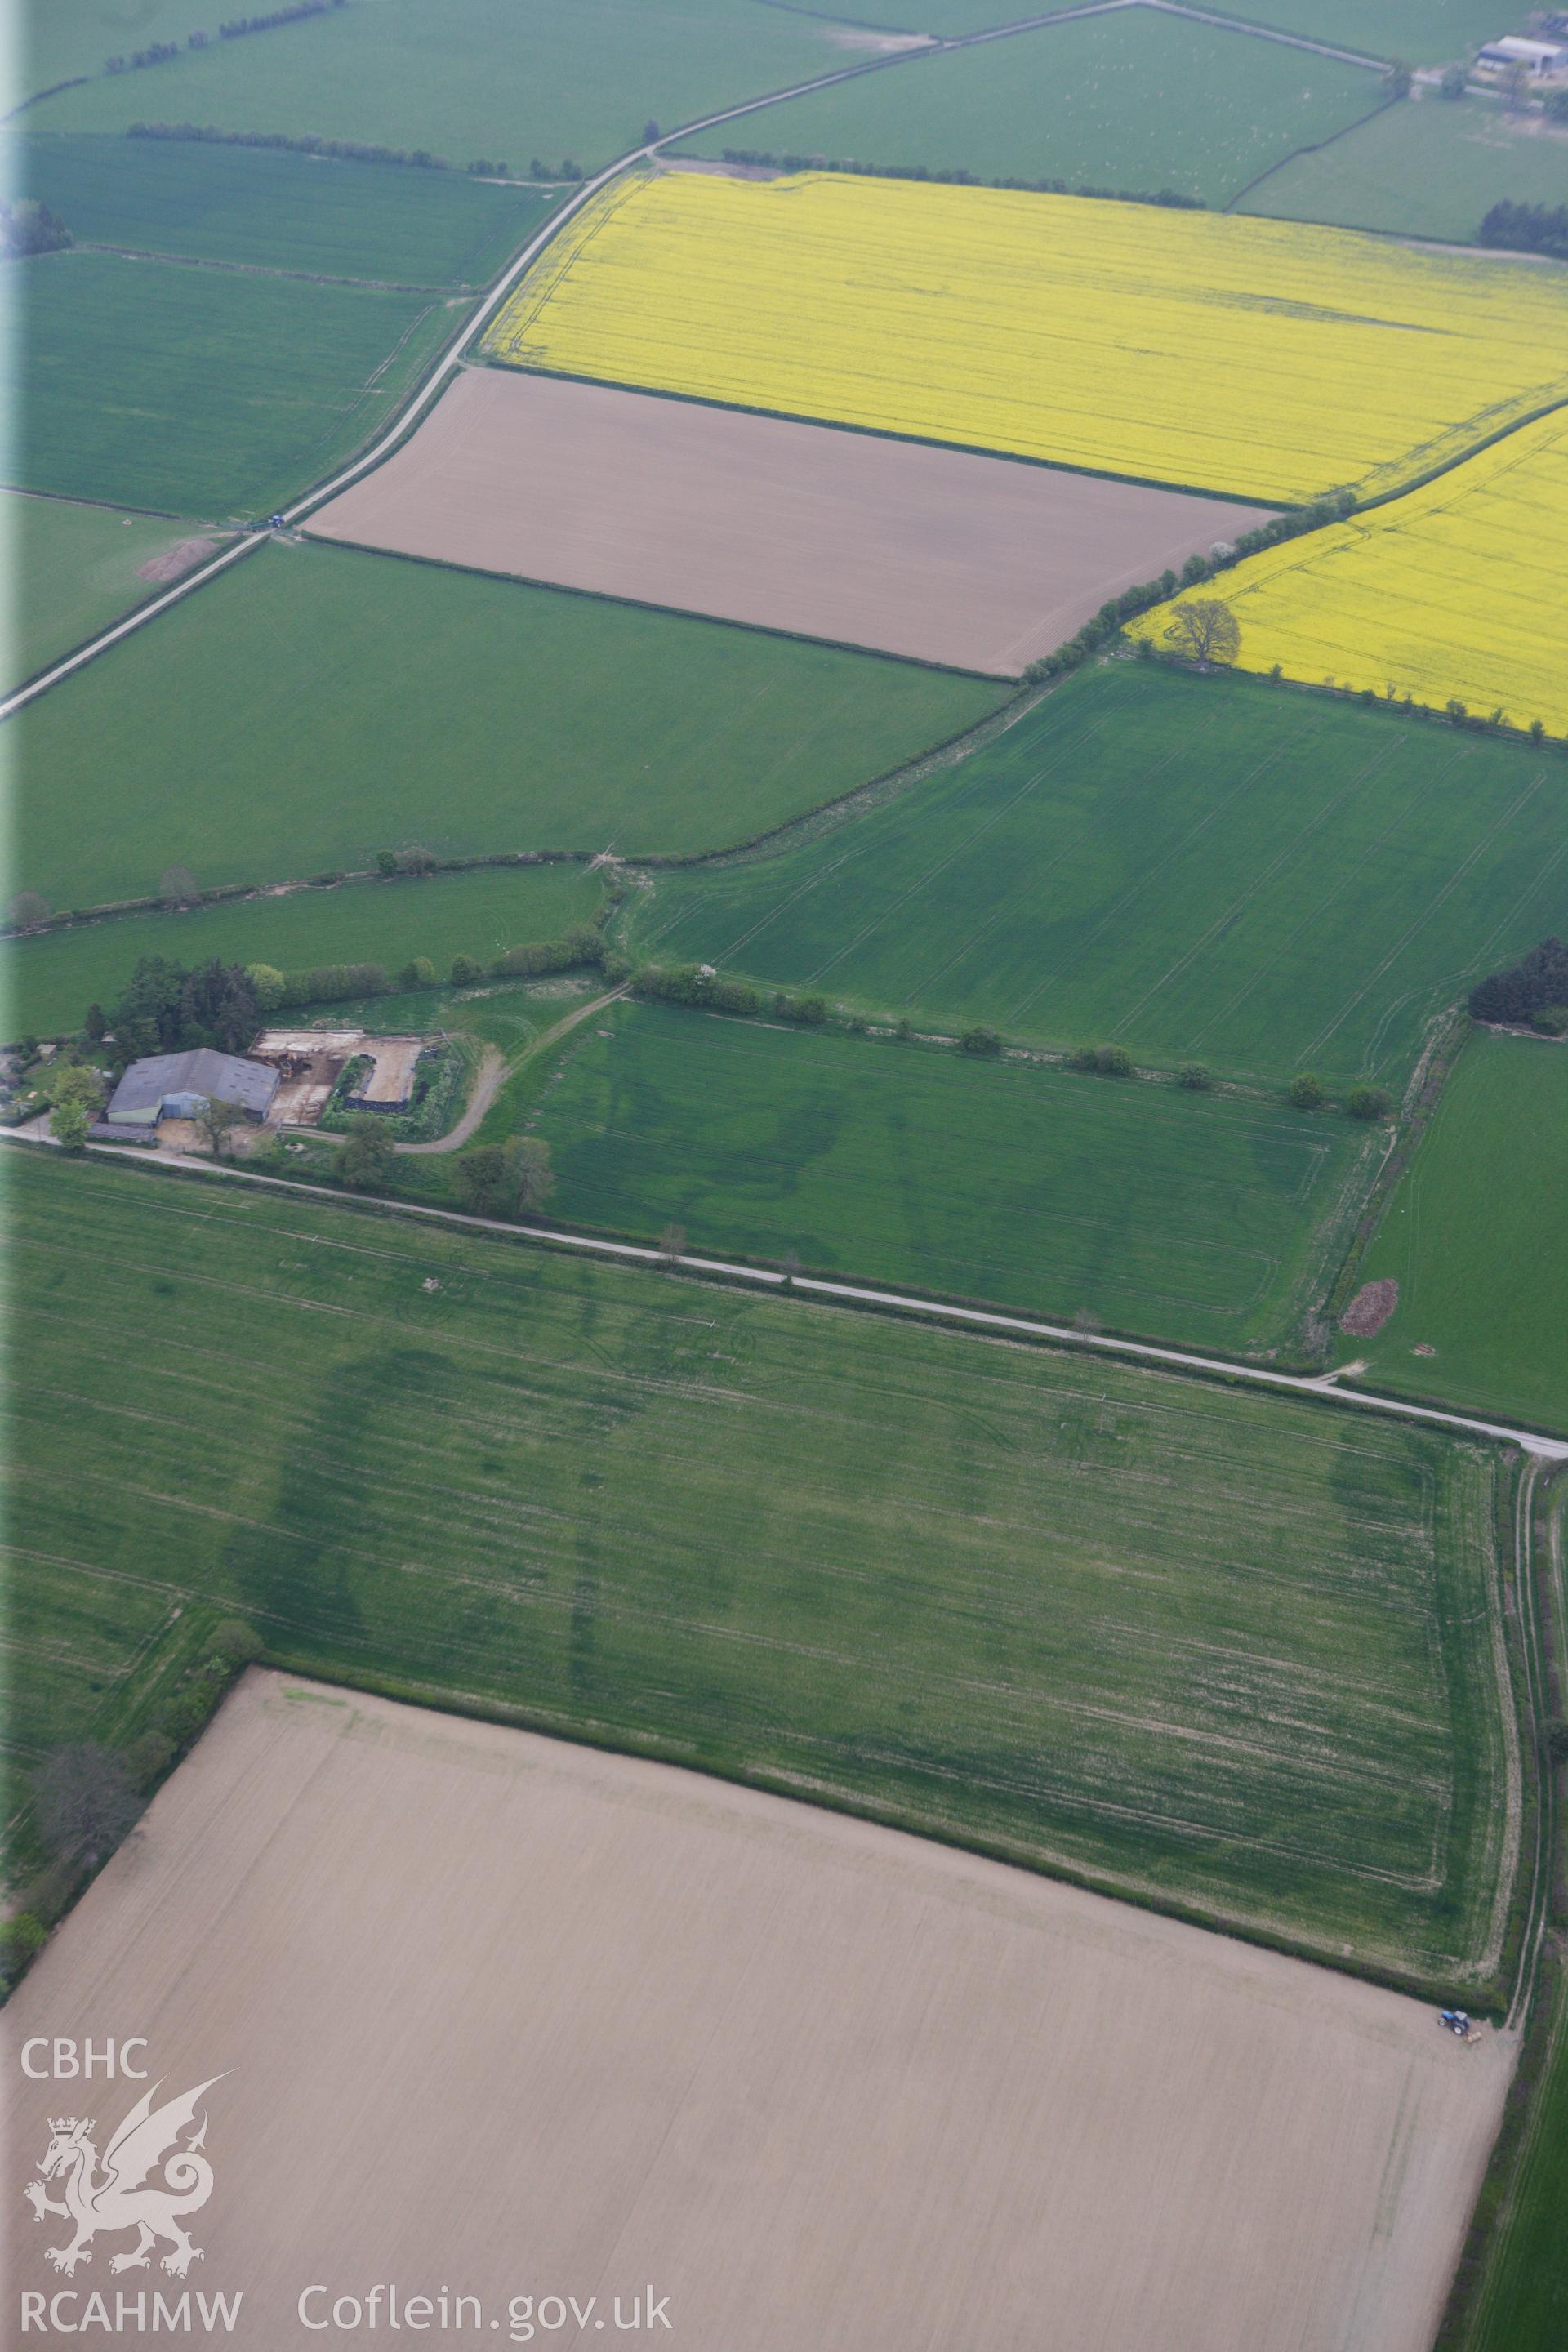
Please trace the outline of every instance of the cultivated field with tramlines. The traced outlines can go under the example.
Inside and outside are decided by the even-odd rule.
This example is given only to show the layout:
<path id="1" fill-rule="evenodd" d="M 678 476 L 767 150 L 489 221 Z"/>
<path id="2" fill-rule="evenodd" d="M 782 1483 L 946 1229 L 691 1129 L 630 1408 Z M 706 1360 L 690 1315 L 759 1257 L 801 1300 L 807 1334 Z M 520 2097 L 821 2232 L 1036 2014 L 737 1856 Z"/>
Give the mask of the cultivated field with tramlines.
<path id="1" fill-rule="evenodd" d="M 1518 1801 L 1493 1545 L 1507 1482 L 1492 1455 L 1415 1432 L 1117 1368 L 580 1264 L 335 1207 L 29 1161 L 12 1171 L 16 1332 L 32 1371 L 16 1409 L 28 1473 L 18 1495 L 16 1635 L 37 1662 L 16 1729 L 24 1759 L 60 1729 L 85 1735 L 111 1689 L 146 1666 L 174 1609 L 196 1598 L 253 1617 L 279 1658 L 426 1700 L 489 1709 L 834 1800 L 921 1829 L 1426 1980 L 1484 1985 L 1500 1967 Z M 87 1663 L 70 1633 L 84 1609 L 124 1616 L 114 1672 Z M 98 1433 L 89 1475 L 68 1475 L 84 1412 Z M 138 1329 L 133 1355 L 100 1349 L 104 1327 Z M 226 1378 L 241 1318 L 245 1382 Z"/>
<path id="2" fill-rule="evenodd" d="M 1283 505 L 1347 487 L 1364 496 L 1391 490 L 1460 457 L 1484 438 L 1568 396 L 1568 294 L 1556 273 L 1300 225 L 1037 194 L 808 173 L 763 183 L 668 173 L 620 180 L 569 225 L 486 336 L 484 350 L 503 362 L 932 439 Z"/>

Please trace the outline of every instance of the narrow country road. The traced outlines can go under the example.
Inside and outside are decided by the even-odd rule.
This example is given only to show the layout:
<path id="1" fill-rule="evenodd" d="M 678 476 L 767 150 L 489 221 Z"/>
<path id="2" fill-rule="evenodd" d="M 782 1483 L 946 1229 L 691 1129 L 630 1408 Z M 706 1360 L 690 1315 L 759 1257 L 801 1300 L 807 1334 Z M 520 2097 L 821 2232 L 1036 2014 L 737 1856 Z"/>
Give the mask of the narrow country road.
<path id="1" fill-rule="evenodd" d="M 939 1297 L 770 1269 L 737 1261 L 687 1253 L 673 1259 L 654 1245 L 626 1243 L 558 1225 L 513 1223 L 381 1196 L 357 1195 L 186 1155 L 152 1155 L 141 1147 L 91 1144 L 87 1148 L 92 1158 L 127 1160 L 158 1171 L 177 1171 L 389 1213 L 420 1218 L 570 1251 L 600 1255 L 621 1262 L 671 1268 L 849 1307 L 899 1312 L 985 1337 L 1018 1338 L 1258 1387 L 1355 1412 L 1374 1412 L 1513 1445 L 1542 1462 L 1568 1463 L 1568 1440 L 1398 1398 L 1340 1386 L 1343 1372 L 1314 1376 L 1289 1374 L 1147 1342 L 1080 1331 L 1072 1326 L 951 1303 Z M 0 1130 L 0 1141 L 56 1150 L 52 1139 L 20 1135 Z"/>

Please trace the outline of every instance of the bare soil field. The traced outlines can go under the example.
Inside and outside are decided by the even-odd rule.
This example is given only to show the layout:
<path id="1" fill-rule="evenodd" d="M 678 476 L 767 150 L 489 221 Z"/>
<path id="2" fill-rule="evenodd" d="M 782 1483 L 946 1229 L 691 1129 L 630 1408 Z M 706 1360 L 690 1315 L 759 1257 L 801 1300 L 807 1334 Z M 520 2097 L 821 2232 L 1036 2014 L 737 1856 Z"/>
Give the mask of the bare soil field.
<path id="1" fill-rule="evenodd" d="M 13 2004 L 14 2038 L 143 2036 L 160 2102 L 203 2084 L 211 2198 L 186 2219 L 201 2259 L 184 2283 L 154 2268 L 109 2277 L 132 2236 L 104 2234 L 72 2280 L 47 2264 L 70 2225 L 10 2201 L 14 2291 L 78 2293 L 64 2319 L 81 2324 L 89 2290 L 244 2292 L 242 2340 L 278 2347 L 314 2340 L 300 2321 L 383 2290 L 477 2301 L 439 2336 L 590 2344 L 649 2288 L 687 2352 L 1054 2347 L 1054 2352 L 1419 2351 L 1428 2343 L 1513 2062 L 1501 2036 L 1461 2048 L 1423 2007 L 1362 1983 L 921 1841 L 679 1770 L 252 1671 L 27 1979 Z M 11 2070 L 5 2124 L 16 2161 L 35 2173 L 60 2111 L 91 2115 L 98 2158 L 142 2085 L 28 2080 Z M 552 2295 L 595 2307 L 557 2328 Z"/>
<path id="2" fill-rule="evenodd" d="M 175 581 L 217 551 L 224 542 L 219 537 L 195 536 L 180 541 L 176 545 L 137 567 L 137 577 L 165 583 Z"/>
<path id="3" fill-rule="evenodd" d="M 976 455 L 499 368 L 467 371 L 404 448 L 310 520 L 316 535 L 994 674 L 1012 675 L 1067 638 L 1109 598 L 1258 523 L 1263 510 Z"/>

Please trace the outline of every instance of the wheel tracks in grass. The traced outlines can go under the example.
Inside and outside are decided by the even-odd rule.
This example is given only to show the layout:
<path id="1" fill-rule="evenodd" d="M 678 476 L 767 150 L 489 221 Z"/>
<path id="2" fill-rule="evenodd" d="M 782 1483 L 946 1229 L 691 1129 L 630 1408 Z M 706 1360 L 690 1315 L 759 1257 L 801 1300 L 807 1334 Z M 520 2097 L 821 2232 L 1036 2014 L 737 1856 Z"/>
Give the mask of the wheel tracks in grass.
<path id="1" fill-rule="evenodd" d="M 1310 1060 L 1331 1037 L 1387 971 L 1391 968 L 1415 936 L 1449 898 L 1469 870 L 1550 780 L 1542 770 L 1479 842 L 1475 843 L 1444 885 L 1400 936 L 1383 960 L 1355 990 L 1327 1025 L 1304 1048 L 1304 1058 Z"/>
<path id="2" fill-rule="evenodd" d="M 1098 922 L 1073 945 L 1072 956 L 1077 961 L 1177 858 L 1183 856 L 1253 788 L 1260 777 L 1310 739 L 1305 732 L 1272 749 L 1248 771 L 1230 792 L 1182 835 L 1177 845 L 1163 848 L 1127 889 L 1103 911 Z M 1059 978 L 1065 964 L 1058 960 L 1011 1009 L 1006 1018 L 1016 1022 Z"/>
<path id="3" fill-rule="evenodd" d="M 1003 906 L 973 930 L 956 951 L 942 963 L 916 981 L 900 1001 L 907 1005 L 922 991 L 934 985 L 967 956 L 1006 916 L 1009 910 Z M 1031 877 L 1038 886 L 1097 834 L 1097 824 L 1090 820 Z M 1138 779 L 1141 785 L 1147 784 L 1179 755 L 1174 747 Z M 1077 751 L 1104 730 L 1095 727 L 1083 738 L 1067 749 Z M 1213 720 L 1194 730 L 1194 747 L 1200 748 L 1205 735 L 1213 731 Z M 1006 814 L 1025 794 L 1019 793 L 997 815 Z M 971 847 L 981 835 L 978 831 L 963 847 Z"/>
<path id="4" fill-rule="evenodd" d="M 1418 778 L 1410 798 L 1364 851 L 1358 865 L 1349 869 L 1325 896 L 1280 940 L 1278 949 L 1258 969 L 1241 989 L 1196 1032 L 1192 1042 L 1195 1047 L 1216 1024 L 1226 1020 L 1247 999 L 1304 931 L 1310 930 L 1329 908 L 1358 877 L 1367 861 L 1377 853 L 1435 782 L 1441 782 L 1469 752 L 1460 751 L 1433 779 Z M 1384 1013 L 1363 1055 L 1363 1071 L 1375 1066 L 1375 1051 L 1386 1028 L 1410 997 L 1400 997 Z"/>
<path id="5" fill-rule="evenodd" d="M 1134 1020 L 1139 1013 L 1239 919 L 1250 903 L 1329 822 L 1382 762 L 1393 758 L 1402 745 L 1396 741 L 1380 747 L 1364 767 L 1347 781 L 1338 795 L 1326 802 L 1301 829 L 1214 919 L 1209 926 L 1144 993 L 1118 1022 L 1110 1034 L 1115 1037 Z"/>

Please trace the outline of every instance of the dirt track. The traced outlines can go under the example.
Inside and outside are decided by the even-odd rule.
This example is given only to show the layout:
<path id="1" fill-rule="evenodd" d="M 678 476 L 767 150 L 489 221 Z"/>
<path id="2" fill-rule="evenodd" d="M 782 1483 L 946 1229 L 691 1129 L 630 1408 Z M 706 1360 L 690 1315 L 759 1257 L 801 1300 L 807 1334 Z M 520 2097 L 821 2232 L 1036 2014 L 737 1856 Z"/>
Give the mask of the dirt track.
<path id="1" fill-rule="evenodd" d="M 402 450 L 311 518 L 310 533 L 1005 676 L 1071 635 L 1109 597 L 1257 524 L 1263 510 L 956 451 L 502 369 L 468 370 Z"/>
<path id="2" fill-rule="evenodd" d="M 652 2282 L 687 2352 L 891 2352 L 952 2344 L 968 2352 L 1420 2352 L 1429 2335 L 1505 2089 L 1512 2045 L 1458 2046 L 1426 2009 L 1372 1987 L 912 1839 L 659 1766 L 253 1674 L 43 1958 L 13 2006 L 16 2035 L 145 2034 L 166 2095 L 231 2069 L 207 2100 L 216 2189 L 193 2232 L 205 2251 L 192 2286 L 245 2290 L 245 2341 L 294 2345 L 300 2288 L 363 2296 L 375 2282 L 482 2296 L 486 2325 L 513 2294 L 627 2296 Z M 21 2164 L 42 2155 L 50 2113 L 85 2101 L 12 2073 L 7 2125 Z M 41 2256 L 62 2225 L 35 2221 L 15 2198 L 16 2288 L 58 2289 Z M 89 2103 L 108 2134 L 138 2087 L 97 2082 Z M 78 2285 L 103 2285 L 111 2240 Z"/>

